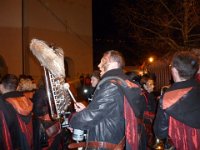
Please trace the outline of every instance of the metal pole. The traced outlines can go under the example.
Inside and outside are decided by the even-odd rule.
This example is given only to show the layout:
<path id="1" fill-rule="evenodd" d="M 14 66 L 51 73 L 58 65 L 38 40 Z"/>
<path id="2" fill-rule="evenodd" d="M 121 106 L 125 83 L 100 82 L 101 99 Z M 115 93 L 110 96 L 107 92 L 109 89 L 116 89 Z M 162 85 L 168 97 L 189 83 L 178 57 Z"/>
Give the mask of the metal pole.
<path id="1" fill-rule="evenodd" d="M 22 5 L 21 3 L 22 9 L 21 7 L 22 13 L 21 11 L 22 15 L 21 13 L 22 21 L 22 29 L 21 27 L 22 33 L 22 74 L 25 74 L 25 58 L 26 54 L 25 56 L 24 42 L 24 0 L 21 1 Z"/>

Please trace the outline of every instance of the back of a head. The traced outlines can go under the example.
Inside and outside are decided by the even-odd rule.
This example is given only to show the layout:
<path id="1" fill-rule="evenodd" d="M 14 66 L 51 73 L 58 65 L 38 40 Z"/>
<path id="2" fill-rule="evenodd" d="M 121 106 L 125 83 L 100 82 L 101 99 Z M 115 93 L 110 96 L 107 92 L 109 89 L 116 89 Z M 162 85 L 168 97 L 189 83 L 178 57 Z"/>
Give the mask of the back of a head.
<path id="1" fill-rule="evenodd" d="M 149 74 L 144 74 L 141 78 L 140 83 L 141 85 L 146 84 L 149 79 L 152 79 Z"/>
<path id="2" fill-rule="evenodd" d="M 132 81 L 137 75 L 135 72 L 131 71 L 124 73 L 129 76 L 131 79 Z"/>
<path id="3" fill-rule="evenodd" d="M 123 68 L 125 65 L 124 57 L 122 55 L 119 51 L 113 50 L 112 50 L 105 52 L 104 55 L 105 56 L 106 54 L 109 58 L 110 62 L 117 62 L 119 68 Z"/>
<path id="4" fill-rule="evenodd" d="M 6 89 L 10 91 L 15 91 L 17 88 L 19 82 L 18 77 L 12 74 L 6 74 L 6 75 L 2 77 L 1 82 L 1 83 L 4 87 Z"/>
<path id="5" fill-rule="evenodd" d="M 191 52 L 193 51 L 180 51 L 176 53 L 175 53 L 173 57 L 171 65 L 176 68 L 179 74 L 179 76 L 185 79 L 190 79 L 194 77 L 199 68 L 199 64 L 198 60 L 199 61 L 197 56 L 193 53 Z"/>
<path id="6" fill-rule="evenodd" d="M 129 75 L 129 77 L 131 80 L 136 82 L 140 84 L 140 82 L 141 76 L 137 74 L 137 73 L 133 71 L 130 71 L 125 73 L 128 77 Z"/>

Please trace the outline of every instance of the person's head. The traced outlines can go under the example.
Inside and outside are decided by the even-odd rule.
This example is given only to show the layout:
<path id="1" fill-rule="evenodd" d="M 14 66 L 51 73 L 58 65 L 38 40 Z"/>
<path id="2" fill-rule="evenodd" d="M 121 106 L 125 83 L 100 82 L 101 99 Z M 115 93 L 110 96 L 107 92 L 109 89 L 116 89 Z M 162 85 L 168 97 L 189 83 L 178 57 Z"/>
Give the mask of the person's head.
<path id="1" fill-rule="evenodd" d="M 138 75 L 135 71 L 129 71 L 125 73 L 128 77 L 129 75 L 129 78 L 133 81 L 138 82 L 136 83 L 140 83 L 141 77 L 142 76 Z"/>
<path id="2" fill-rule="evenodd" d="M 171 66 L 172 76 L 174 80 L 174 82 L 178 82 L 183 81 L 190 79 L 194 77 L 199 68 L 199 66 L 198 57 L 191 51 L 180 51 L 176 53 L 175 53 L 172 59 Z"/>
<path id="3" fill-rule="evenodd" d="M 96 87 L 96 86 L 98 83 L 100 79 L 100 71 L 96 70 L 92 73 L 91 78 L 91 85 L 92 87 Z"/>
<path id="4" fill-rule="evenodd" d="M 154 80 L 150 78 L 149 78 L 145 84 L 143 86 L 145 90 L 149 93 L 150 93 L 154 91 L 155 83 L 154 85 Z"/>
<path id="5" fill-rule="evenodd" d="M 17 91 L 16 90 L 18 86 L 18 82 L 19 83 L 18 77 L 12 74 L 6 74 L 6 75 L 2 77 L 0 86 L 0 90 L 2 94 L 13 91 Z"/>
<path id="6" fill-rule="evenodd" d="M 140 83 L 145 90 L 149 93 L 153 92 L 154 90 L 155 85 L 154 80 L 150 75 L 146 74 L 142 76 Z"/>
<path id="7" fill-rule="evenodd" d="M 115 50 L 111 50 L 106 52 L 105 52 L 103 56 L 99 65 L 98 66 L 101 72 L 100 74 L 101 76 L 108 71 L 114 69 L 123 68 L 125 65 L 124 59 L 121 53 Z"/>
<path id="8" fill-rule="evenodd" d="M 36 84 L 32 81 L 34 81 L 32 76 L 30 75 L 20 75 L 19 78 L 19 82 L 17 90 L 20 91 L 31 91 L 36 89 Z"/>

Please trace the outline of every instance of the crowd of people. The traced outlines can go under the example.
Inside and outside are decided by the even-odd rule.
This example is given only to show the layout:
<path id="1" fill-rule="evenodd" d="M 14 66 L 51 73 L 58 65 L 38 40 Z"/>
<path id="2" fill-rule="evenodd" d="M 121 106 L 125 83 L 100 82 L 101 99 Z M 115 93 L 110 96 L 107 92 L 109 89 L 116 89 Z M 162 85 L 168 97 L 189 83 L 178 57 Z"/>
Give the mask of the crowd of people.
<path id="1" fill-rule="evenodd" d="M 141 150 L 161 149 L 192 150 L 200 150 L 200 120 L 197 118 L 200 113 L 200 102 L 198 98 L 200 97 L 199 66 L 199 57 L 190 51 L 180 51 L 175 53 L 171 61 L 170 67 L 174 83 L 163 87 L 159 96 L 154 93 L 155 82 L 155 77 L 151 74 L 147 74 L 140 77 L 131 73 L 125 73 L 123 69 L 125 62 L 124 58 L 120 52 L 115 50 L 111 50 L 104 53 L 98 66 L 99 71 L 96 70 L 85 80 L 80 76 L 80 83 L 83 89 L 89 89 L 88 95 L 81 95 L 88 101 L 87 105 L 82 102 L 74 102 L 71 110 L 71 114 L 68 117 L 69 125 L 63 128 L 61 120 L 53 120 L 50 115 L 46 89 L 44 83 L 37 87 L 30 76 L 22 76 L 18 77 L 12 74 L 8 74 L 2 77 L 0 84 L 0 149 L 5 150 L 58 150 L 73 149 L 83 147 L 86 149 Z M 72 135 L 75 128 L 84 131 L 85 137 L 84 141 L 74 141 Z"/>

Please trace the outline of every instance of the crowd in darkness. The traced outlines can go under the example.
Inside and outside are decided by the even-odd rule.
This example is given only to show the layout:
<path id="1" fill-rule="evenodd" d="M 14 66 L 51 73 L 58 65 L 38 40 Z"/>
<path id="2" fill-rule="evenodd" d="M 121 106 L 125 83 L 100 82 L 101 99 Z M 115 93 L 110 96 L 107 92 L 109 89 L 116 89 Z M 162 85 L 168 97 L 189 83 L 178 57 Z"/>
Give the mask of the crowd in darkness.
<path id="1" fill-rule="evenodd" d="M 200 121 L 198 116 L 200 113 L 200 77 L 199 56 L 189 51 L 180 51 L 175 53 L 171 60 L 170 66 L 172 77 L 174 82 L 161 88 L 158 94 L 155 90 L 156 75 L 152 73 L 148 73 L 141 76 L 133 72 L 125 72 L 123 69 L 125 65 L 125 60 L 121 53 L 115 50 L 111 50 L 104 53 L 101 61 L 98 66 L 99 70 L 95 70 L 89 75 L 80 75 L 80 85 L 71 91 L 77 101 L 72 101 L 68 105 L 68 109 L 60 119 L 53 119 L 49 110 L 53 107 L 49 105 L 48 93 L 45 81 L 41 80 L 37 85 L 31 75 L 20 75 L 19 77 L 13 74 L 6 74 L 1 78 L 0 87 L 0 149 L 5 150 L 60 150 L 73 149 L 83 147 L 90 149 L 141 150 L 161 149 L 186 150 L 200 150 Z M 73 136 L 74 129 L 83 130 L 86 138 L 81 142 L 74 141 Z"/>

